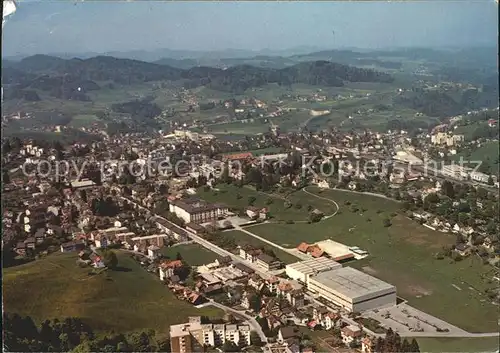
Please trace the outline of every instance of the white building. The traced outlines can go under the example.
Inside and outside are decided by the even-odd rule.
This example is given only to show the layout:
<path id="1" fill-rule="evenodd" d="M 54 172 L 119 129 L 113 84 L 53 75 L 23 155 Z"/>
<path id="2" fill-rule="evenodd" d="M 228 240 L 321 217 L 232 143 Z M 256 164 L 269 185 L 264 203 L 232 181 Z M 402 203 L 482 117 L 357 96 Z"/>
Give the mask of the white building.
<path id="1" fill-rule="evenodd" d="M 348 326 L 341 329 L 341 335 L 343 343 L 348 346 L 353 342 L 355 342 L 359 341 L 362 336 L 362 332 L 361 328 L 358 327 L 353 325 Z"/>
<path id="2" fill-rule="evenodd" d="M 469 168 L 460 166 L 455 164 L 450 164 L 452 165 L 444 165 L 441 170 L 441 173 L 447 176 L 462 180 L 467 180 L 471 169 Z"/>
<path id="3" fill-rule="evenodd" d="M 345 267 L 320 273 L 310 277 L 307 286 L 310 291 L 351 312 L 358 312 L 396 305 L 396 287 L 362 272 L 350 267 Z"/>
<path id="4" fill-rule="evenodd" d="M 475 172 L 471 172 L 470 175 L 471 180 L 483 183 L 487 183 L 490 177 L 488 174 L 483 173 L 474 171 Z"/>
<path id="5" fill-rule="evenodd" d="M 213 221 L 225 215 L 228 211 L 228 207 L 220 204 L 211 204 L 196 198 L 187 198 L 189 199 L 175 200 L 169 204 L 169 210 L 187 223 L 205 223 Z"/>
<path id="6" fill-rule="evenodd" d="M 297 262 L 286 266 L 286 275 L 291 278 L 306 284 L 308 283 L 310 277 L 322 272 L 340 268 L 342 267 L 342 265 L 328 258 L 324 257 L 316 258 L 304 261 Z"/>
<path id="7" fill-rule="evenodd" d="M 211 347 L 221 346 L 227 341 L 231 341 L 240 346 L 247 346 L 251 344 L 250 339 L 250 327 L 246 325 L 201 324 L 201 318 L 197 317 L 190 317 L 189 323 L 170 326 L 171 351 L 180 353 L 202 351 L 204 346 L 213 346 Z"/>
<path id="8" fill-rule="evenodd" d="M 153 260 L 157 258 L 160 252 L 160 248 L 159 247 L 154 245 L 150 245 L 148 248 L 148 258 L 152 260 Z"/>

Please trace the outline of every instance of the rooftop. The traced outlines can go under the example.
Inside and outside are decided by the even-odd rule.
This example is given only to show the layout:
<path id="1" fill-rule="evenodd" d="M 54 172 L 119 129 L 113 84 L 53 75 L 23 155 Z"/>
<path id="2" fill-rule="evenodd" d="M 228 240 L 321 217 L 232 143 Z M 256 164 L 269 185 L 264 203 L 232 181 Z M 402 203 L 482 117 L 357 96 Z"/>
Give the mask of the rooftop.
<path id="1" fill-rule="evenodd" d="M 311 275 L 315 273 L 340 268 L 342 267 L 342 265 L 328 258 L 324 257 L 319 257 L 321 258 L 316 258 L 304 261 L 302 261 L 287 265 L 287 269 L 293 269 L 307 275 Z"/>
<path id="2" fill-rule="evenodd" d="M 371 276 L 353 268 L 349 267 L 344 267 L 338 269 L 322 272 L 315 276 L 313 279 L 351 298 L 358 298 L 372 293 L 376 291 L 395 289 L 394 286 L 379 279 Z"/>
<path id="3" fill-rule="evenodd" d="M 217 204 L 212 204 L 200 199 L 196 198 L 186 198 L 184 199 L 171 201 L 171 204 L 181 208 L 190 213 L 210 211 L 215 210 L 219 208 L 225 208 L 221 205 Z"/>

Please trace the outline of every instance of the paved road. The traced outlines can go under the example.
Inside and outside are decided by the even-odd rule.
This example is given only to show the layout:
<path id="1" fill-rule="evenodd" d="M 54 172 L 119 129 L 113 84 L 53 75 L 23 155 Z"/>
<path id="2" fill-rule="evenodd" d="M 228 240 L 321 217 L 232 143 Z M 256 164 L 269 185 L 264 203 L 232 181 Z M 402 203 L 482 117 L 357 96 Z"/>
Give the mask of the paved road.
<path id="1" fill-rule="evenodd" d="M 260 275 L 264 278 L 269 278 L 274 276 L 268 272 L 264 272 L 264 270 L 258 266 L 252 263 L 248 262 L 244 260 L 238 256 L 228 251 L 223 249 L 212 243 L 183 228 L 182 228 L 191 238 L 195 242 L 201 245 L 211 251 L 221 256 L 230 256 L 233 261 L 241 263 L 250 268 Z M 143 206 L 132 200 L 124 197 L 119 197 L 122 199 L 131 203 L 135 205 L 139 208 L 149 211 L 153 214 L 158 218 L 163 220 L 177 227 L 177 225 L 163 217 L 154 213 Z"/>
<path id="2" fill-rule="evenodd" d="M 250 268 L 251 268 L 264 279 L 274 276 L 268 272 L 264 272 L 260 267 L 252 263 L 245 261 L 240 257 L 213 244 L 191 232 L 188 231 L 182 228 L 188 233 L 192 240 L 215 253 L 221 256 L 230 256 L 233 261 L 241 263 Z M 399 334 L 403 337 L 484 337 L 498 337 L 500 334 L 499 332 L 483 333 L 472 333 L 466 332 L 462 333 L 442 332 L 408 332 Z M 121 197 L 124 200 L 130 202 L 140 208 L 148 211 L 154 214 L 148 209 L 127 198 Z M 343 320 L 351 324 L 358 324 L 346 315 L 342 315 Z M 310 295 L 306 294 L 306 298 L 320 305 L 325 306 L 324 304 L 316 300 Z M 383 336 L 367 329 L 368 328 L 363 328 L 364 331 L 371 335 L 376 337 Z M 159 218 L 173 225 L 178 227 L 177 225 L 163 217 L 155 214 Z M 334 308 L 330 308 L 330 310 L 335 310 Z M 253 233 L 247 232 L 254 236 Z M 216 303 L 216 306 L 221 304 Z"/>
<path id="3" fill-rule="evenodd" d="M 296 249 L 288 249 L 281 246 L 272 242 L 253 233 L 239 226 L 234 226 L 234 229 L 240 231 L 253 237 L 276 248 L 288 253 L 298 258 L 298 260 L 300 259 L 304 260 L 308 260 L 311 258 L 310 257 L 297 251 L 294 250 Z"/>
<path id="4" fill-rule="evenodd" d="M 261 326 L 260 325 L 255 319 L 255 318 L 246 314 L 245 311 L 239 311 L 216 302 L 212 299 L 210 299 L 208 303 L 205 303 L 197 307 L 212 306 L 214 306 L 219 308 L 227 312 L 231 312 L 238 315 L 243 317 L 247 320 L 253 331 L 256 331 L 259 335 L 261 339 L 261 341 L 267 343 L 267 338 L 264 333 Z"/>

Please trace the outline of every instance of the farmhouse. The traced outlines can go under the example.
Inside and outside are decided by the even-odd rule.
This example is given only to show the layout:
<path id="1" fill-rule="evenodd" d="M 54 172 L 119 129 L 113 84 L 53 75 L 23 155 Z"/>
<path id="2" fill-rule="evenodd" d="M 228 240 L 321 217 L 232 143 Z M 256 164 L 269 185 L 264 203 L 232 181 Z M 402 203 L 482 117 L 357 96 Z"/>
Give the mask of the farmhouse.
<path id="1" fill-rule="evenodd" d="M 339 306 L 352 312 L 360 312 L 388 306 L 392 306 L 396 304 L 396 289 L 393 285 L 389 284 L 369 275 L 350 267 L 342 268 L 326 271 L 310 277 L 308 283 L 308 289 L 312 292 L 316 293 Z"/>

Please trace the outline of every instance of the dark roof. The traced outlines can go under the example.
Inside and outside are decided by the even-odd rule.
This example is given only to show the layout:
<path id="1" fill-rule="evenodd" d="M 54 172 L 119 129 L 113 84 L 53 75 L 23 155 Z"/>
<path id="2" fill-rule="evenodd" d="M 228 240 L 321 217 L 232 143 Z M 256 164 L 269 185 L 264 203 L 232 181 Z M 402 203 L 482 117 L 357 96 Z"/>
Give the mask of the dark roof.
<path id="1" fill-rule="evenodd" d="M 171 282 L 176 283 L 180 282 L 180 277 L 178 275 L 174 275 L 169 278 Z"/>
<path id="2" fill-rule="evenodd" d="M 233 262 L 233 266 L 244 272 L 248 274 L 251 274 L 255 272 L 254 270 L 247 266 L 239 262 Z"/>
<path id="3" fill-rule="evenodd" d="M 71 242 L 67 242 L 60 245 L 64 248 L 65 247 L 70 247 L 78 245 L 83 245 L 84 243 L 80 241 L 69 241 Z"/>
<path id="4" fill-rule="evenodd" d="M 45 229 L 43 228 L 38 228 L 35 233 L 35 237 L 43 237 L 45 233 Z"/>
<path id="5" fill-rule="evenodd" d="M 258 256 L 257 259 L 262 261 L 266 263 L 266 264 L 270 264 L 276 261 L 278 261 L 277 259 L 269 255 L 263 253 Z"/>
<path id="6" fill-rule="evenodd" d="M 210 211 L 222 208 L 229 208 L 223 204 L 215 203 L 209 203 L 204 200 L 194 197 L 190 197 L 178 200 L 174 200 L 170 202 L 172 204 L 183 209 L 188 212 L 191 213 L 203 212 Z"/>
<path id="7" fill-rule="evenodd" d="M 218 259 L 219 263 L 226 264 L 232 263 L 231 262 L 232 260 L 230 256 L 222 256 L 224 257 L 219 257 Z"/>
<path id="8" fill-rule="evenodd" d="M 202 226 L 198 224 L 194 223 L 190 222 L 192 223 L 188 223 L 187 222 L 186 227 L 188 227 L 196 231 L 203 231 L 205 228 Z"/>
<path id="9" fill-rule="evenodd" d="M 280 331 L 283 339 L 292 338 L 297 336 L 298 332 L 295 327 L 287 326 L 289 327 L 284 327 L 280 328 Z"/>
<path id="10" fill-rule="evenodd" d="M 455 248 L 457 249 L 455 250 L 462 251 L 466 251 L 464 250 L 468 249 L 468 245 L 464 244 L 465 243 L 459 243 L 461 244 L 457 244 Z"/>

